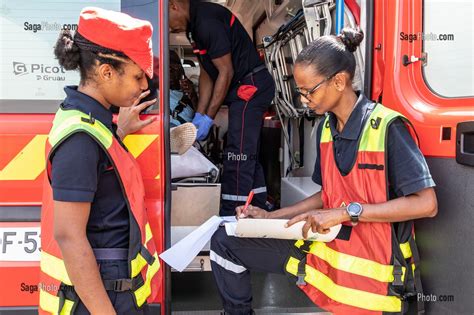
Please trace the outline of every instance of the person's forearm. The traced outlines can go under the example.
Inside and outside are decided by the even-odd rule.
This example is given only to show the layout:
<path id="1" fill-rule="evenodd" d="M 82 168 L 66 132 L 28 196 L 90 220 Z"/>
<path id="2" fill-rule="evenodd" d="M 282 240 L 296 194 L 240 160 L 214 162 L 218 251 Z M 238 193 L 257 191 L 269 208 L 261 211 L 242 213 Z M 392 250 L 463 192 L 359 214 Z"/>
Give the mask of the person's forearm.
<path id="1" fill-rule="evenodd" d="M 427 188 L 415 194 L 391 200 L 383 203 L 375 204 L 363 204 L 363 211 L 359 219 L 361 222 L 400 222 L 427 217 L 434 217 L 437 213 L 437 205 L 436 196 L 433 188 Z"/>
<path id="2" fill-rule="evenodd" d="M 291 206 L 282 208 L 276 211 L 270 212 L 268 218 L 275 219 L 284 219 L 282 218 L 288 219 L 292 218 L 297 215 L 313 210 L 320 209 L 324 206 L 321 197 L 321 191 Z"/>
<path id="3" fill-rule="evenodd" d="M 201 66 L 201 73 L 199 79 L 199 98 L 196 112 L 200 113 L 201 114 L 205 114 L 210 101 L 214 85 L 211 79 L 205 70 Z"/>
<path id="4" fill-rule="evenodd" d="M 206 112 L 207 115 L 213 119 L 216 115 L 226 96 L 233 76 L 233 71 L 229 70 L 228 72 L 220 72 L 216 81 L 214 87 L 211 100 Z"/>
<path id="5" fill-rule="evenodd" d="M 63 256 L 67 272 L 75 290 L 84 304 L 91 314 L 116 314 L 112 304 L 103 285 L 97 263 L 91 247 L 86 236 L 80 237 L 58 239 L 58 243 Z"/>
<path id="6" fill-rule="evenodd" d="M 197 108 L 198 102 L 198 98 L 196 92 L 193 92 L 193 94 L 192 92 L 190 96 L 189 94 L 189 98 L 191 102 L 191 104 L 194 110 L 198 109 Z"/>

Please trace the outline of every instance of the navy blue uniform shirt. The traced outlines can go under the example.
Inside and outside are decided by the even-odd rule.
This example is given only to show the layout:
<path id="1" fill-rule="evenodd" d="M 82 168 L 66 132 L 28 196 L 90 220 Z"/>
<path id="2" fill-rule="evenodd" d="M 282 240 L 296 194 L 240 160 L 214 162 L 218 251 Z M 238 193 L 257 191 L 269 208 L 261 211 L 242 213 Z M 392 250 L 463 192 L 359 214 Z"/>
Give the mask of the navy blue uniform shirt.
<path id="1" fill-rule="evenodd" d="M 435 185 L 424 157 L 409 132 L 402 119 L 397 119 L 392 122 L 388 128 L 387 147 L 388 160 L 387 165 L 390 199 L 409 195 Z M 329 112 L 329 126 L 333 137 L 334 153 L 336 164 L 341 174 L 345 175 L 349 173 L 354 163 L 356 157 L 360 136 L 364 125 L 370 115 L 372 102 L 366 98 L 364 94 L 357 92 L 358 99 L 352 112 L 341 133 L 337 132 L 337 118 L 333 113 Z M 320 142 L 322 130 L 323 119 L 317 128 L 317 157 L 312 178 L 315 183 L 322 185 L 322 181 L 320 161 Z"/>
<path id="2" fill-rule="evenodd" d="M 87 226 L 87 236 L 92 248 L 128 248 L 129 238 L 129 216 L 126 204 L 117 176 L 107 155 L 98 143 L 90 136 L 82 132 L 72 135 L 59 145 L 52 158 L 52 171 L 51 178 L 53 193 L 53 199 L 57 201 L 74 202 L 91 202 L 90 214 Z M 87 114 L 91 113 L 94 118 L 100 121 L 115 134 L 115 127 L 112 123 L 112 113 L 95 100 L 87 95 L 77 91 L 77 87 L 71 87 L 64 88 L 67 96 L 62 105 L 63 109 L 68 110 L 72 109 L 81 111 Z"/>
<path id="3" fill-rule="evenodd" d="M 202 66 L 212 79 L 215 82 L 218 76 L 218 70 L 211 61 L 231 52 L 234 75 L 229 90 L 235 87 L 239 81 L 249 73 L 256 67 L 263 64 L 250 37 L 238 19 L 226 8 L 220 5 L 214 3 L 202 2 L 198 0 L 190 0 L 190 22 L 188 26 L 186 34 Z M 233 19 L 232 27 L 230 24 Z"/>

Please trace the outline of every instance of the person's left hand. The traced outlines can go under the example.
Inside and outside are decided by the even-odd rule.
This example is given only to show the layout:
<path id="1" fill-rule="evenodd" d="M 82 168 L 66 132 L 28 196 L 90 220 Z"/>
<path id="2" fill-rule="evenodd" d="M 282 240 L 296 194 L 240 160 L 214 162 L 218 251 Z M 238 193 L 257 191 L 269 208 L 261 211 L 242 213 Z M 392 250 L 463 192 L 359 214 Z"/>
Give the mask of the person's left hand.
<path id="1" fill-rule="evenodd" d="M 119 112 L 117 124 L 117 134 L 122 140 L 127 135 L 135 132 L 141 129 L 155 121 L 157 117 L 153 117 L 143 120 L 141 120 L 139 116 L 141 111 L 148 107 L 156 102 L 156 98 L 152 100 L 144 102 L 141 104 L 139 104 L 140 100 L 147 96 L 151 92 L 148 90 L 141 94 L 133 104 L 129 107 L 121 107 Z"/>
<path id="2" fill-rule="evenodd" d="M 306 239 L 308 236 L 308 232 L 310 228 L 313 233 L 317 233 L 324 234 L 328 233 L 330 228 L 343 222 L 349 220 L 348 215 L 345 208 L 339 208 L 337 209 L 321 209 L 307 212 L 296 216 L 287 222 L 286 227 L 288 227 L 298 222 L 302 221 L 306 221 L 302 228 L 303 239 Z"/>

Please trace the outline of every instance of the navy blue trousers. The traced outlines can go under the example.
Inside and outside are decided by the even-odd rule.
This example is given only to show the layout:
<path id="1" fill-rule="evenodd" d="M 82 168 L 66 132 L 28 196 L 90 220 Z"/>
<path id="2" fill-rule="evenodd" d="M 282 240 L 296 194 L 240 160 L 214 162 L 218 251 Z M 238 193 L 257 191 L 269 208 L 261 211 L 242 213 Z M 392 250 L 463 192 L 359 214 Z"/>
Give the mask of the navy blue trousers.
<path id="1" fill-rule="evenodd" d="M 299 250 L 294 246 L 295 240 L 285 240 L 258 238 L 240 238 L 228 236 L 222 226 L 216 231 L 211 240 L 210 257 L 212 270 L 223 304 L 226 314 L 235 315 L 247 315 L 252 314 L 252 295 L 250 273 L 252 271 L 281 274 L 286 274 L 285 269 L 286 263 L 290 255 L 298 257 L 296 253 Z"/>
<path id="2" fill-rule="evenodd" d="M 238 86 L 229 91 L 226 101 L 229 105 L 227 144 L 224 150 L 224 159 L 221 186 L 222 190 L 220 216 L 234 215 L 236 206 L 244 204 L 250 191 L 254 189 L 253 205 L 266 209 L 266 201 L 267 197 L 265 180 L 262 166 L 258 161 L 260 142 L 260 137 L 263 121 L 263 116 L 270 106 L 275 94 L 275 85 L 273 79 L 267 70 L 263 70 L 242 80 Z M 239 97 L 237 92 L 240 85 L 253 85 L 258 89 L 249 102 L 244 101 Z"/>

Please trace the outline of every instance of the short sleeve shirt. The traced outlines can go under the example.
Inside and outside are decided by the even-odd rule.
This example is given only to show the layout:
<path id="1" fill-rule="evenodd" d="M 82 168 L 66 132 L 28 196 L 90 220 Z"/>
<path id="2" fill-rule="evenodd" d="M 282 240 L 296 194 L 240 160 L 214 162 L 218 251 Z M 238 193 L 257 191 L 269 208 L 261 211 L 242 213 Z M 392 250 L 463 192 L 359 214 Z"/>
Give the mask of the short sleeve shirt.
<path id="1" fill-rule="evenodd" d="M 230 87 L 234 87 L 238 82 L 255 68 L 263 64 L 251 39 L 247 32 L 238 19 L 226 8 L 218 4 L 206 2 L 202 2 L 198 0 L 190 0 L 190 22 L 187 29 L 187 36 L 202 66 L 214 82 L 218 76 L 218 71 L 212 61 L 231 52 L 234 75 Z"/>
<path id="2" fill-rule="evenodd" d="M 87 228 L 87 236 L 92 248 L 128 248 L 129 232 L 129 217 L 127 205 L 118 179 L 112 164 L 104 150 L 100 146 L 92 137 L 85 133 L 79 132 L 70 136 L 56 148 L 52 157 L 51 182 L 53 193 L 53 199 L 57 201 L 74 202 L 91 202 L 91 208 Z M 65 87 L 66 98 L 61 106 L 65 110 L 78 110 L 91 115 L 96 119 L 100 121 L 115 134 L 116 127 L 112 122 L 112 113 L 94 99 L 78 91 L 76 86 Z"/>
<path id="3" fill-rule="evenodd" d="M 395 119 L 388 128 L 387 144 L 388 164 L 387 168 L 388 172 L 389 189 L 390 199 L 409 195 L 435 185 L 424 157 L 409 132 L 404 122 L 400 119 Z M 337 130 L 337 118 L 333 113 L 329 112 L 329 124 L 333 140 L 336 164 L 340 172 L 345 175 L 349 173 L 356 157 L 360 135 L 365 124 L 373 108 L 373 103 L 365 97 L 362 93 L 358 93 L 358 99 L 354 108 L 345 126 L 340 134 Z M 320 144 L 322 129 L 322 122 L 318 125 L 316 141 L 317 141 L 317 157 L 312 178 L 316 184 L 322 185 L 322 180 L 320 160 Z"/>

